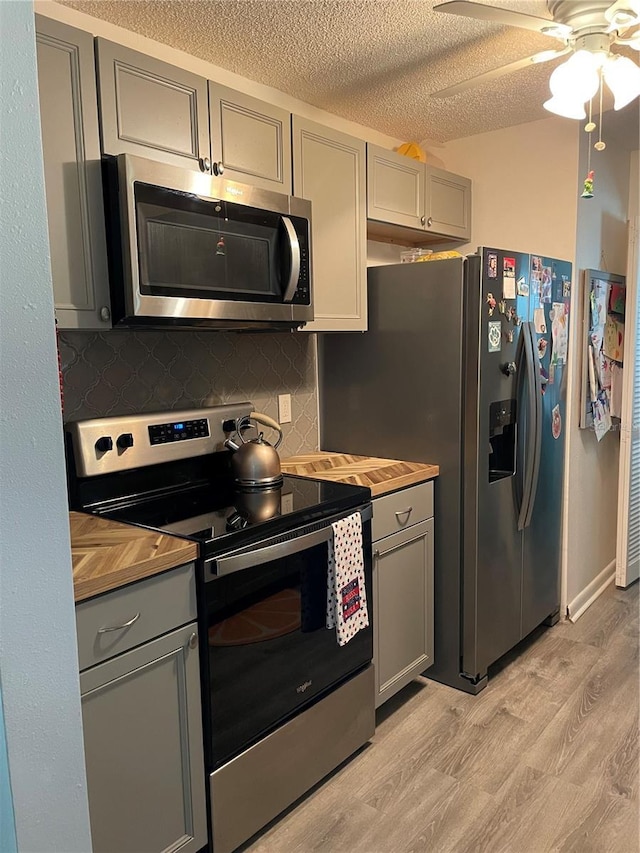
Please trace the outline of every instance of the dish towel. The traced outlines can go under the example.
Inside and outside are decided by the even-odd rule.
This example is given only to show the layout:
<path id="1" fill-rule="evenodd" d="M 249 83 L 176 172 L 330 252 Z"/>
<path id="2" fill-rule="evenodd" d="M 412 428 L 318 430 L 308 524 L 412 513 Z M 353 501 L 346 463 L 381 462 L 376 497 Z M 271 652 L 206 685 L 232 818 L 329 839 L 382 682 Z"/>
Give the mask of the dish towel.
<path id="1" fill-rule="evenodd" d="M 369 625 L 365 583 L 362 536 L 362 521 L 360 513 L 357 512 L 332 524 L 333 537 L 328 546 L 327 601 L 326 628 L 336 628 L 338 645 L 343 646 L 358 632 Z"/>

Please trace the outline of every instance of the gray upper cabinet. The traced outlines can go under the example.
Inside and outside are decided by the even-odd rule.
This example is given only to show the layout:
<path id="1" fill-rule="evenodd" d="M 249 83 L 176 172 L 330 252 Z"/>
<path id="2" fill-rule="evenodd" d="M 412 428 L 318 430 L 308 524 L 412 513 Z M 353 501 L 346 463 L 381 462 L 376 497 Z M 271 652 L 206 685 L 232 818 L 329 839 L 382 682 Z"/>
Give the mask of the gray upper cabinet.
<path id="1" fill-rule="evenodd" d="M 100 38 L 96 41 L 97 49 L 101 126 L 103 153 L 113 155 L 128 153 L 191 169 L 201 168 L 210 157 L 207 80 L 177 67 Z"/>
<path id="2" fill-rule="evenodd" d="M 425 226 L 426 230 L 436 233 L 444 234 L 463 241 L 470 241 L 471 231 L 471 180 L 464 177 L 433 166 L 427 165 L 426 170 L 426 208 L 425 213 L 426 219 Z"/>
<path id="3" fill-rule="evenodd" d="M 311 248 L 315 320 L 304 327 L 305 331 L 362 331 L 367 329 L 366 274 L 366 222 L 365 145 L 363 141 L 294 115 L 293 120 L 293 184 L 294 194 L 312 201 L 312 233 Z"/>
<path id="4" fill-rule="evenodd" d="M 423 163 L 380 147 L 369 144 L 367 148 L 367 217 L 372 219 L 418 229 L 424 225 L 424 211 L 425 167 Z"/>
<path id="5" fill-rule="evenodd" d="M 93 38 L 90 34 L 41 16 L 36 16 L 37 56 L 45 183 L 55 309 L 59 327 L 63 329 L 110 329 L 110 306 L 101 173 Z"/>
<path id="6" fill-rule="evenodd" d="M 291 195 L 291 114 L 284 110 L 244 94 L 209 81 L 210 132 L 214 175 L 223 166 L 225 178 Z"/>
<path id="7" fill-rule="evenodd" d="M 371 237 L 389 238 L 409 244 L 422 244 L 452 241 L 465 242 L 471 239 L 471 181 L 467 178 L 423 163 L 392 151 L 368 143 L 367 148 L 367 204 L 368 230 Z"/>

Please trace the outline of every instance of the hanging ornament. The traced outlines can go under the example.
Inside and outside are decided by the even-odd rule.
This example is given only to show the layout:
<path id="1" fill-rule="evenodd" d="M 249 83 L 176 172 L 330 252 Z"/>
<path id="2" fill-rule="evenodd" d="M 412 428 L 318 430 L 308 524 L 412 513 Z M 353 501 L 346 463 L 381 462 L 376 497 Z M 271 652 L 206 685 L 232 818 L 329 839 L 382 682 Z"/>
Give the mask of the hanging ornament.
<path id="1" fill-rule="evenodd" d="M 581 195 L 582 198 L 593 198 L 593 187 L 594 171 L 590 170 L 587 175 L 584 181 L 583 191 Z"/>
<path id="2" fill-rule="evenodd" d="M 224 256 L 226 254 L 225 249 L 224 237 L 221 235 L 217 243 L 216 248 L 216 255 Z"/>
<path id="3" fill-rule="evenodd" d="M 583 183 L 583 190 L 581 194 L 581 198 L 593 198 L 593 184 L 594 172 L 591 168 L 591 140 L 589 138 L 588 151 L 587 176 Z M 595 123 L 592 120 L 592 99 L 589 102 L 589 120 L 584 129 L 590 135 L 596 127 Z"/>

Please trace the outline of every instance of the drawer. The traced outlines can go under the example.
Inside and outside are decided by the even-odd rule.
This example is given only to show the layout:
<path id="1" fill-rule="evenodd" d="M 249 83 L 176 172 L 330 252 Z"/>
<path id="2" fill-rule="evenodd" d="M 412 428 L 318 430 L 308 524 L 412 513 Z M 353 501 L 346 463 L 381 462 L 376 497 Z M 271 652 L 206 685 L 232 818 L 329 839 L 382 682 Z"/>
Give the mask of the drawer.
<path id="1" fill-rule="evenodd" d="M 196 619 L 196 603 L 194 570 L 193 563 L 177 568 L 81 603 L 76 606 L 76 619 L 79 665 L 81 671 L 121 653 L 151 639 Z"/>
<path id="2" fill-rule="evenodd" d="M 374 541 L 432 517 L 434 513 L 433 482 L 429 481 L 383 496 L 375 498 L 373 504 L 372 539 Z"/>

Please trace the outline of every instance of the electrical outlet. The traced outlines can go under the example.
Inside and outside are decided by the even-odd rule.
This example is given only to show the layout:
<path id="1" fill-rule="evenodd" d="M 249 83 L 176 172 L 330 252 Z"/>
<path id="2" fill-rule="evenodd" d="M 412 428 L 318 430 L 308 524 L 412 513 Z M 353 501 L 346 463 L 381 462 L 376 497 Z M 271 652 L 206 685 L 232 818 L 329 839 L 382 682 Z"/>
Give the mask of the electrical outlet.
<path id="1" fill-rule="evenodd" d="M 281 495 L 281 513 L 285 514 L 293 512 L 293 493 L 287 493 Z"/>
<path id="2" fill-rule="evenodd" d="M 291 400 L 291 394 L 281 394 L 278 398 L 279 421 L 281 424 L 286 423 L 291 423 L 292 419 Z"/>

